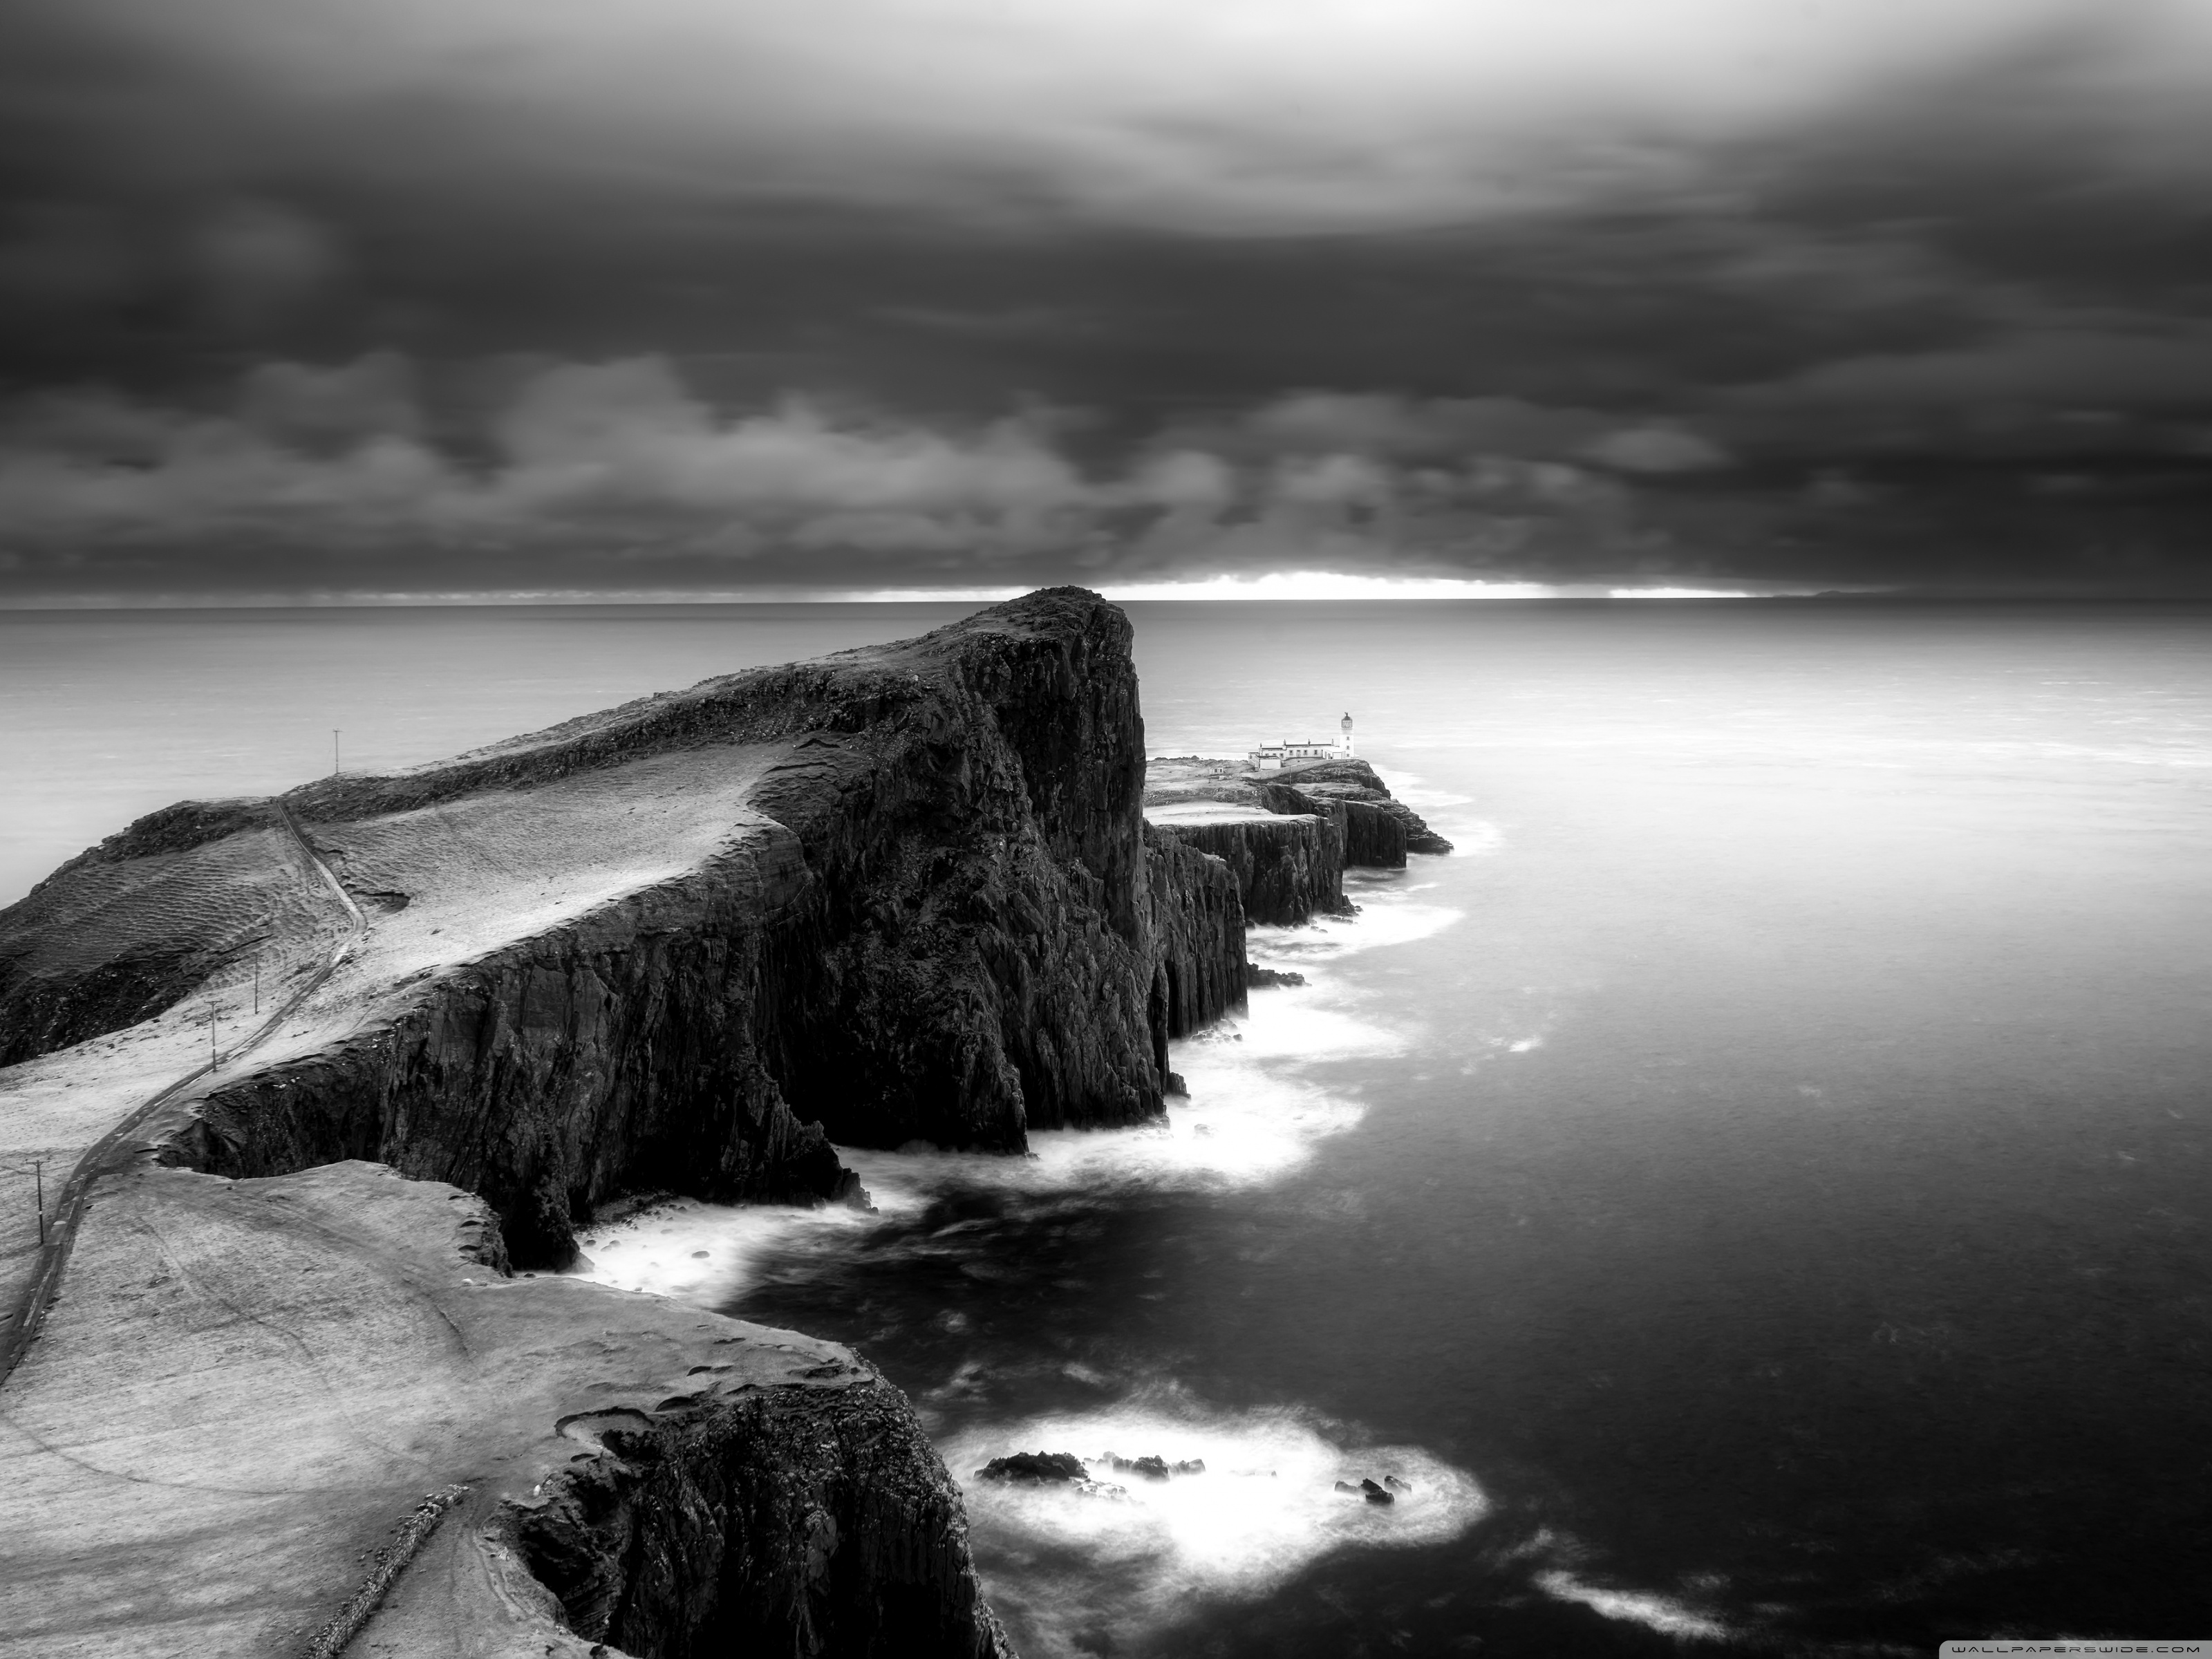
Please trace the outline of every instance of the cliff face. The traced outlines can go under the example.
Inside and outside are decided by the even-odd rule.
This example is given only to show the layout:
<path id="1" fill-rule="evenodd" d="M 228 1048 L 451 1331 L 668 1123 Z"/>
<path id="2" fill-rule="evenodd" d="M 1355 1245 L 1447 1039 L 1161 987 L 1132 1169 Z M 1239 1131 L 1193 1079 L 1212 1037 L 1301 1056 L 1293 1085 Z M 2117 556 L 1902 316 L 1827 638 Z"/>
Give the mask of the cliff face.
<path id="1" fill-rule="evenodd" d="M 704 683 L 398 775 L 326 778 L 283 798 L 305 842 L 374 915 L 368 932 L 289 1035 L 206 1086 L 172 1132 L 175 1158 L 215 1172 L 263 1176 L 356 1157 L 480 1191 L 496 1206 L 520 1261 L 560 1261 L 572 1248 L 573 1218 L 620 1188 L 659 1185 L 717 1199 L 836 1199 L 854 1190 L 828 1142 L 1021 1150 L 1029 1127 L 1126 1124 L 1160 1110 L 1166 1042 L 1242 998 L 1242 928 L 1214 866 L 1147 849 L 1140 812 L 1144 743 L 1127 620 L 1081 590 L 1060 590 L 991 610 L 919 640 Z M 51 943 L 71 915 L 131 916 L 135 895 L 229 895 L 234 926 L 325 948 L 344 925 L 313 862 L 267 804 L 171 810 L 94 850 L 40 889 L 38 928 L 0 927 L 0 949 L 40 950 L 40 993 L 89 1015 L 119 954 L 102 945 L 60 963 Z M 51 1041 L 51 1020 L 25 1027 L 29 1046 Z M 153 995 L 207 982 L 179 973 Z M 170 932 L 208 936 L 204 916 Z"/>
<path id="2" fill-rule="evenodd" d="M 1212 811 L 1199 805 L 1153 810 L 1149 822 L 1156 834 L 1219 859 L 1237 879 L 1246 918 L 1252 922 L 1301 926 L 1319 915 L 1349 913 L 1351 907 L 1342 893 L 1343 835 L 1339 815 L 1328 811 L 1291 817 L 1268 811 Z"/>
<path id="3" fill-rule="evenodd" d="M 1153 994 L 1158 1066 L 1165 1073 L 1167 1039 L 1188 1035 L 1246 1003 L 1247 971 L 1243 907 L 1238 876 L 1228 863 L 1147 823 L 1145 832 L 1152 924 L 1158 965 Z"/>
<path id="4" fill-rule="evenodd" d="M 1310 814 L 1328 820 L 1338 837 L 1344 867 L 1403 868 L 1407 861 L 1407 832 L 1401 822 L 1377 804 L 1320 787 L 1311 793 L 1267 776 L 1255 780 L 1256 795 L 1268 811 L 1283 814 Z"/>
<path id="5" fill-rule="evenodd" d="M 1395 798 L 1368 762 L 1354 759 L 1321 762 L 1282 770 L 1273 778 L 1310 799 L 1336 799 L 1355 808 L 1387 817 L 1401 827 L 1406 851 L 1430 854 L 1449 854 L 1453 849 L 1451 842 L 1431 830 L 1419 815 Z"/>
<path id="6" fill-rule="evenodd" d="M 1341 872 L 1349 867 L 1403 868 L 1408 852 L 1449 853 L 1451 843 L 1435 835 L 1413 811 L 1395 799 L 1368 763 L 1359 760 L 1328 762 L 1261 774 L 1236 762 L 1188 757 L 1153 761 L 1144 791 L 1147 822 L 1155 830 L 1220 857 L 1237 872 L 1247 915 L 1251 921 L 1292 926 L 1350 908 L 1342 893 Z"/>
<path id="7" fill-rule="evenodd" d="M 210 1088 L 174 1138 L 179 1155 L 197 1168 L 231 1176 L 270 1176 L 352 1158 L 388 1163 L 413 1177 L 448 1182 L 483 1194 L 498 1211 L 513 1249 L 526 1264 L 558 1264 L 574 1252 L 572 1217 L 623 1188 L 662 1187 L 723 1200 L 800 1201 L 849 1198 L 855 1189 L 819 1125 L 799 1120 L 765 1065 L 756 1035 L 777 1002 L 771 959 L 805 921 L 811 881 L 795 836 L 772 825 L 705 866 L 441 973 L 374 1024 L 334 1046 Z"/>
<path id="8" fill-rule="evenodd" d="M 557 1597 L 570 1630 L 645 1659 L 690 1659 L 748 1651 L 874 1659 L 1012 1659 L 1005 1636 L 976 1589 L 958 1492 L 902 1395 L 863 1366 L 861 1376 L 835 1389 L 789 1387 L 669 1405 L 652 1420 L 621 1417 L 594 1431 L 604 1452 L 507 1506 L 501 1525 L 531 1572 Z"/>
<path id="9" fill-rule="evenodd" d="M 571 1278 L 507 1274 L 495 1223 L 471 1194 L 346 1162 L 263 1182 L 144 1168 L 103 1180 L 49 1331 L 7 1384 L 9 1480 L 0 1484 L 0 1647 L 25 1655 L 234 1656 L 336 1653 L 392 1656 L 587 1659 L 610 1644 L 638 1659 L 716 1654 L 998 1656 L 1006 1650 L 973 1575 L 957 1491 L 900 1394 L 847 1347 Z M 426 1493 L 443 1500 L 437 1523 L 368 1596 L 398 1522 L 420 1515 Z"/>

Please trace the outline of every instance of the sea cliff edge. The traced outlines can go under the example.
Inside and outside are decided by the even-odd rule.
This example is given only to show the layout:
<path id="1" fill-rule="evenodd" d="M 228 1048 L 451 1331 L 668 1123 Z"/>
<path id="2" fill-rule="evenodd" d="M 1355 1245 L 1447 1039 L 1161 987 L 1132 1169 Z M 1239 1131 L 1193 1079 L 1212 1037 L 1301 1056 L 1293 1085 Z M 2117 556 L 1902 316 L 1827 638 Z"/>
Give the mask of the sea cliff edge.
<path id="1" fill-rule="evenodd" d="M 1022 1150 L 1030 1128 L 1133 1124 L 1161 1111 L 1169 1042 L 1243 1003 L 1245 922 L 1340 912 L 1345 863 L 1402 864 L 1408 837 L 1360 777 L 1213 783 L 1214 808 L 1182 811 L 1149 793 L 1128 622 L 1096 594 L 1059 588 L 996 607 L 917 640 L 714 679 L 403 774 L 327 778 L 276 799 L 185 804 L 154 814 L 65 866 L 0 917 L 0 1115 L 29 1150 L 80 1167 L 59 1241 L 5 1236 L 10 1494 L 0 1499 L 0 1627 L 70 1651 L 128 1653 L 151 1632 L 203 1651 L 361 1651 L 684 1655 L 749 1638 L 809 1654 L 1008 1652 L 975 1583 L 957 1492 L 898 1392 L 847 1350 L 532 1270 L 562 1266 L 596 1205 L 648 1187 L 726 1200 L 866 1202 L 831 1143 Z M 227 1496 L 198 1481 L 213 1432 L 239 1449 Z M 1276 823 L 1224 831 L 1194 819 L 1251 806 Z M 166 1471 L 150 1485 L 108 1463 Z"/>

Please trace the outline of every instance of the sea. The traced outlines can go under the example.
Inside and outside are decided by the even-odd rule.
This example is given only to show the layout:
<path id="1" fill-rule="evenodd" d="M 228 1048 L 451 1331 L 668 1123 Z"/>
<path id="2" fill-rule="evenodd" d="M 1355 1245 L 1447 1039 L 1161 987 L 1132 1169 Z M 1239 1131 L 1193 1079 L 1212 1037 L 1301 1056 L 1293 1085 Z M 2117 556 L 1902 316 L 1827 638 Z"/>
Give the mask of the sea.
<path id="1" fill-rule="evenodd" d="M 2212 605 L 1855 600 L 1132 603 L 1149 751 L 1234 756 L 1264 739 L 1329 738 L 1349 711 L 1361 754 L 1457 848 L 1348 881 L 1355 917 L 1251 934 L 1254 958 L 1306 976 L 1176 1049 L 1191 1093 L 1151 1129 L 1039 1135 L 1028 1158 L 853 1150 L 873 1212 L 656 1206 L 586 1237 L 591 1275 L 854 1344 L 909 1395 L 963 1487 L 986 1591 L 1028 1656 L 1930 1655 L 1942 1639 L 2212 1637 Z M 179 797 L 270 793 L 331 769 L 415 763 L 705 676 L 921 632 L 973 606 L 855 605 L 0 612 L 0 903 L 133 816 Z M 989 1459 L 1029 1450 L 1085 1458 L 1095 1491 L 1009 1487 L 975 1474 Z M 1115 1462 L 1203 1463 L 1163 1481 Z"/>

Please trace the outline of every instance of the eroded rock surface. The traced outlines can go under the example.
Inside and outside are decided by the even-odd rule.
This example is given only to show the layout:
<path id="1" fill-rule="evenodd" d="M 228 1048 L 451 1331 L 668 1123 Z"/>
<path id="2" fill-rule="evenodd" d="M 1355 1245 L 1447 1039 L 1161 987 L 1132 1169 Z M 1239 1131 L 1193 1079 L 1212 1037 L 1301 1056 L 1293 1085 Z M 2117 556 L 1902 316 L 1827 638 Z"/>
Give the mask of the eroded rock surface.
<path id="1" fill-rule="evenodd" d="M 1409 851 L 1442 854 L 1453 849 L 1415 813 L 1394 798 L 1368 763 L 1358 760 L 1323 762 L 1271 773 L 1256 773 L 1240 762 L 1187 757 L 1154 759 L 1148 766 L 1144 799 L 1146 823 L 1158 834 L 1222 858 L 1236 875 L 1247 917 L 1256 924 L 1300 925 L 1320 915 L 1345 914 L 1351 908 L 1342 891 L 1342 873 L 1348 867 L 1403 868 Z"/>
<path id="2" fill-rule="evenodd" d="M 1323 761 L 1285 769 L 1272 775 L 1278 787 L 1290 788 L 1308 800 L 1333 800 L 1343 803 L 1357 824 L 1364 818 L 1371 827 L 1359 834 L 1373 837 L 1364 843 L 1377 849 L 1374 857 L 1352 856 L 1347 860 L 1357 865 L 1373 864 L 1386 867 L 1404 863 L 1402 853 L 1394 858 L 1389 851 L 1394 838 L 1376 820 L 1388 818 L 1403 831 L 1403 851 L 1435 855 L 1451 854 L 1453 844 L 1431 830 L 1418 813 L 1395 798 L 1371 766 L 1362 759 Z"/>
<path id="3" fill-rule="evenodd" d="M 970 1571 L 957 1492 L 899 1394 L 848 1348 L 576 1279 L 507 1275 L 489 1211 L 459 1189 L 349 1162 L 276 1179 L 237 1181 L 156 1168 L 105 1181 L 46 1330 L 6 1387 L 0 1438 L 0 1656 L 17 1659 L 295 1654 L 353 1595 L 370 1560 L 431 1492 L 467 1488 L 347 1650 L 349 1655 L 583 1658 L 598 1641 L 645 1659 L 726 1651 L 740 1642 L 782 1654 L 994 1656 L 1006 1650 Z"/>

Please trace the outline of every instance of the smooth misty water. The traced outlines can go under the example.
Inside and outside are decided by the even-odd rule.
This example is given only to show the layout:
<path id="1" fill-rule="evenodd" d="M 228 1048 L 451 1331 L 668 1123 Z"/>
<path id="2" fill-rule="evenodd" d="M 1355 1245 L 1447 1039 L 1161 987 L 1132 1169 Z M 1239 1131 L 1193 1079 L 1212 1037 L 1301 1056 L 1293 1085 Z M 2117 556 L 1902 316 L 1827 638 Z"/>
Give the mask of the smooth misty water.
<path id="1" fill-rule="evenodd" d="M 1255 993 L 1251 1016 L 1179 1052 L 1194 1095 L 1161 1133 L 1043 1136 L 1031 1161 L 859 1153 L 879 1217 L 673 1207 L 592 1240 L 599 1273 L 856 1343 L 916 1400 L 957 1474 L 1015 1449 L 1205 1457 L 1209 1472 L 1108 1504 L 969 1486 L 978 1560 L 1030 1654 L 1639 1653 L 1726 1638 L 1789 1651 L 1927 1652 L 1944 1635 L 2205 1633 L 2212 1539 L 2206 1116 L 2212 1105 L 2212 609 L 1739 605 L 1133 605 L 1153 752 L 1237 752 L 1257 738 L 1322 734 L 1350 706 L 1366 754 L 1462 850 L 1356 883 L 1364 915 L 1345 927 L 1255 934 L 1255 955 L 1309 973 L 1308 989 Z M 271 788 L 316 770 L 336 723 L 363 765 L 422 758 L 708 672 L 917 631 L 957 608 L 763 608 L 0 618 L 5 897 L 79 844 L 175 794 Z M 1337 1499 L 1333 1480 L 1390 1472 L 1416 1489 L 1389 1512 Z"/>

